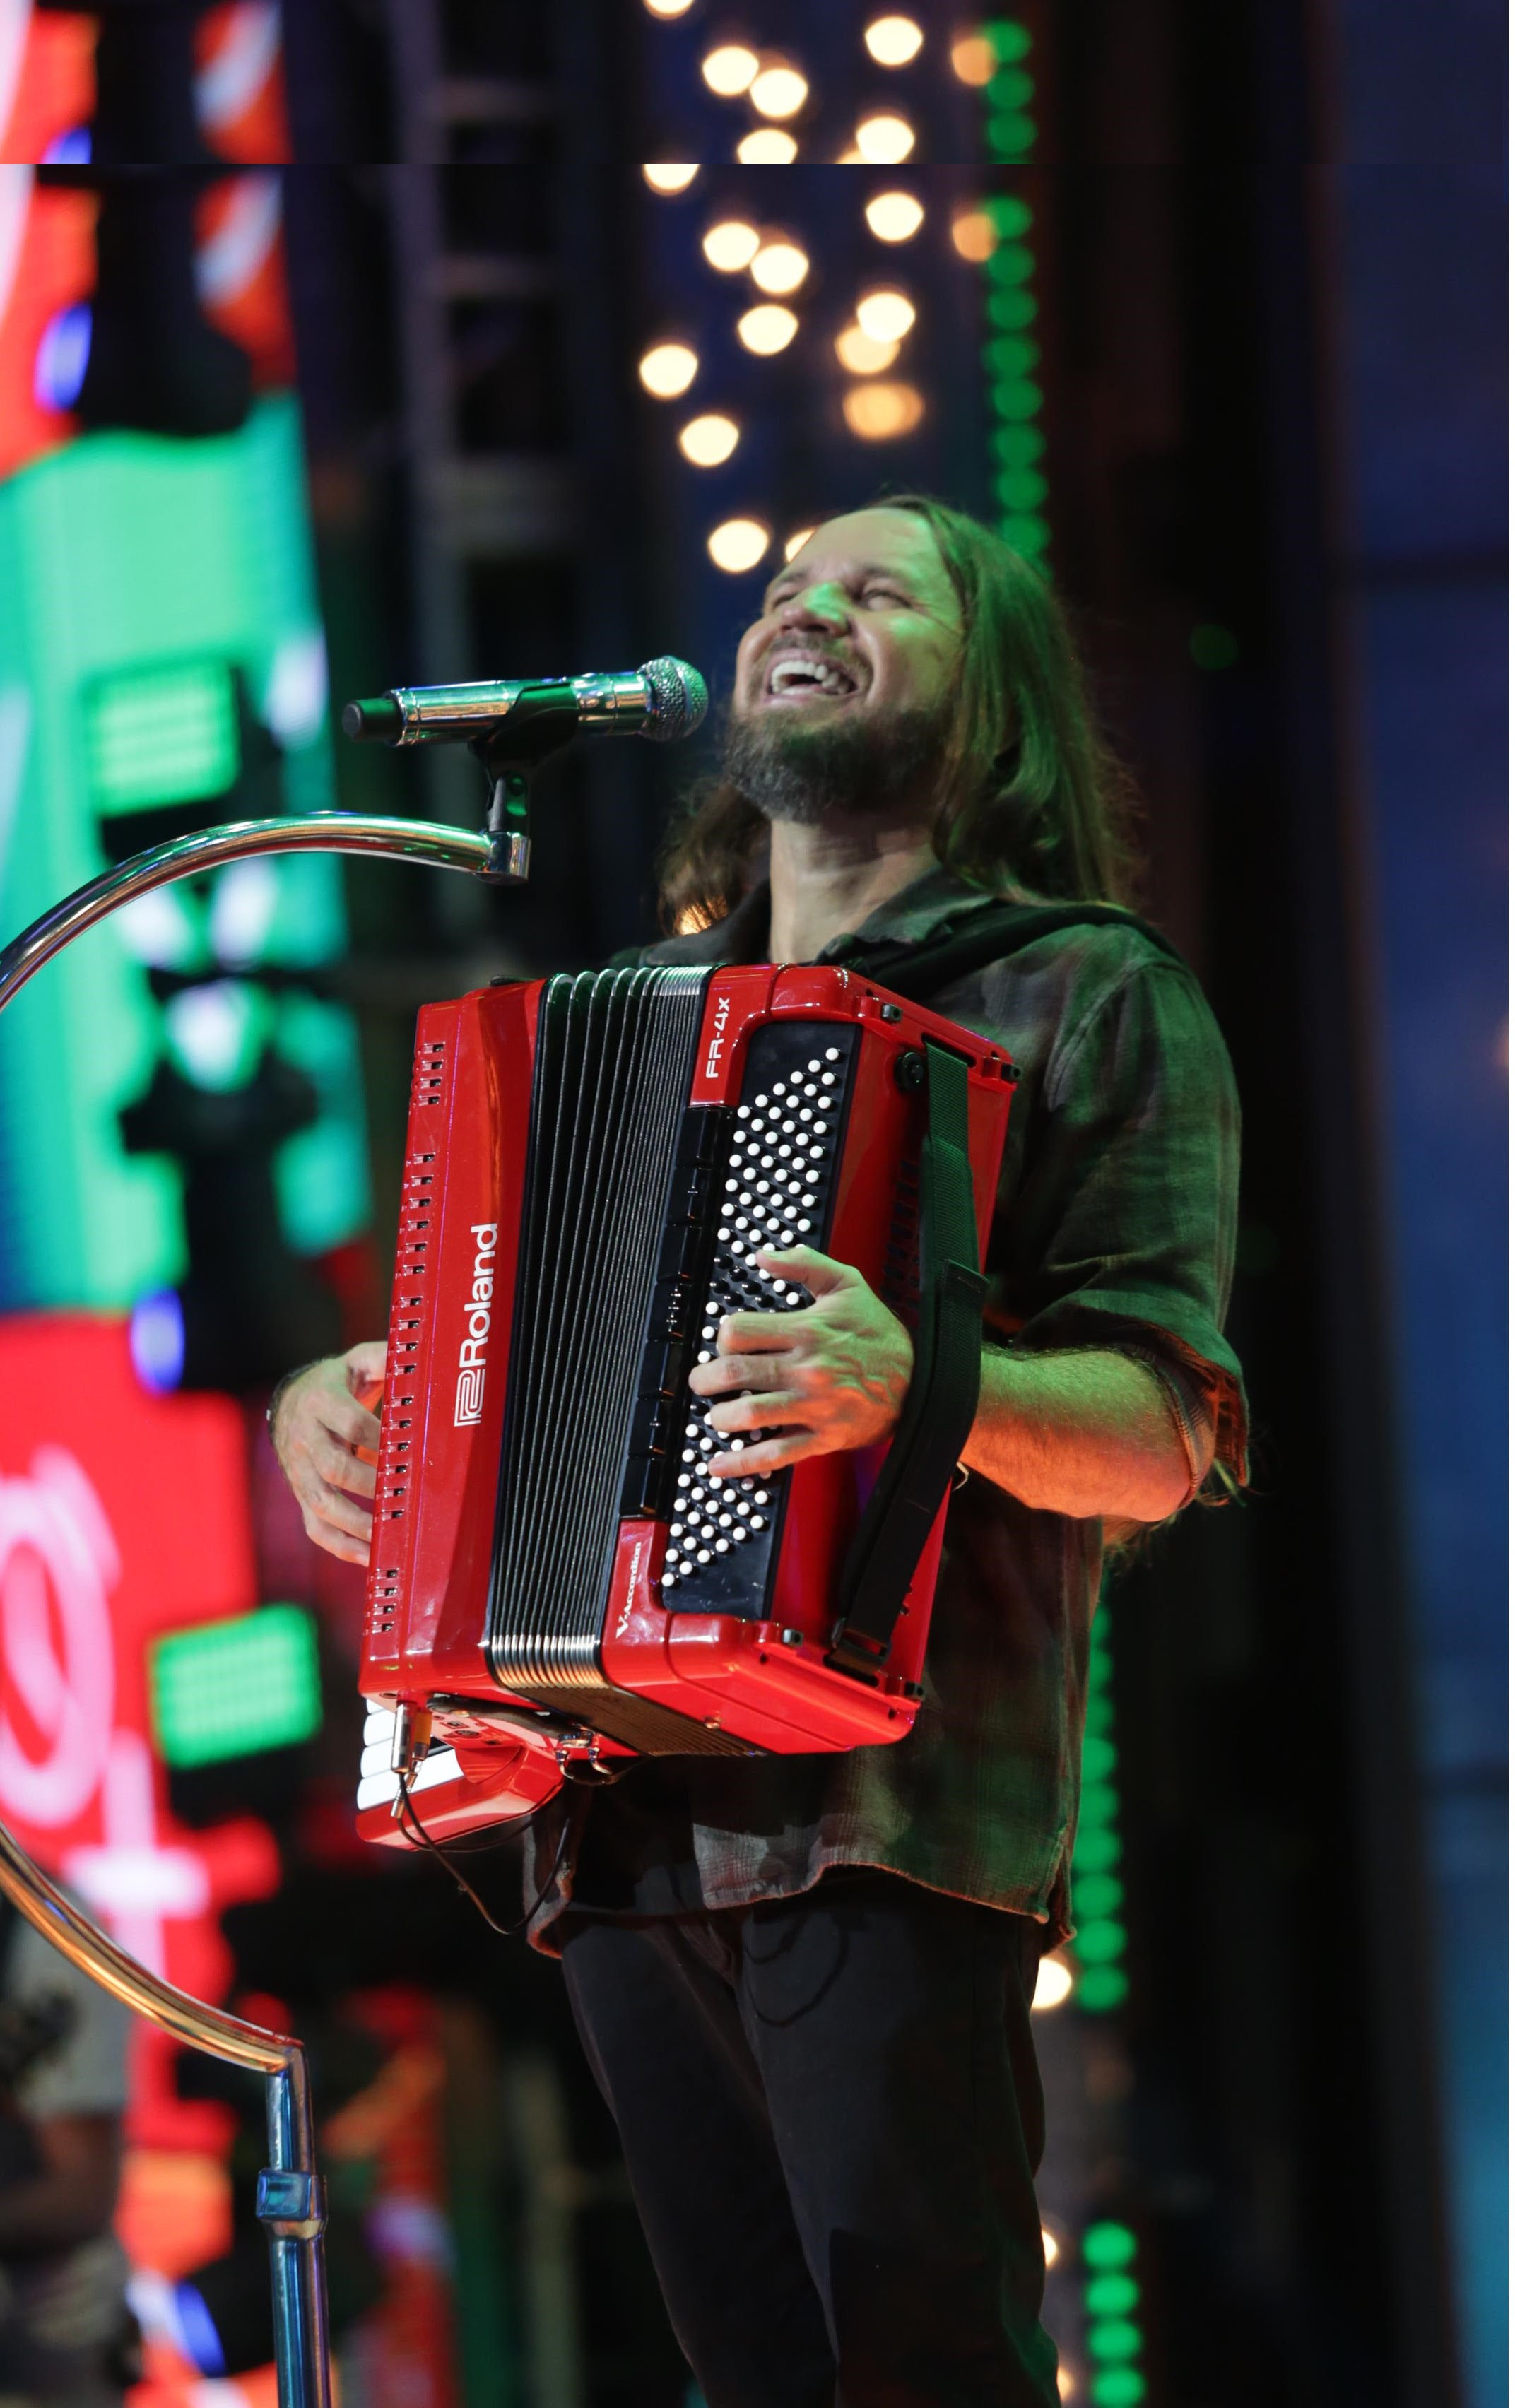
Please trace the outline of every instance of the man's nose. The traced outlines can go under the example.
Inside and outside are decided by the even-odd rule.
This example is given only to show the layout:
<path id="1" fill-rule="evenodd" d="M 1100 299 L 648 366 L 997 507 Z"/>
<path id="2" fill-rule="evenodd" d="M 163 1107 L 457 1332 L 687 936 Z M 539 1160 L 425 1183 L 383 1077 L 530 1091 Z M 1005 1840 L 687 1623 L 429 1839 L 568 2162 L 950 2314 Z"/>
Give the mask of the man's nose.
<path id="1" fill-rule="evenodd" d="M 818 581 L 787 597 L 779 612 L 780 624 L 788 628 L 820 624 L 833 629 L 845 625 L 849 615 L 845 591 L 835 581 Z"/>

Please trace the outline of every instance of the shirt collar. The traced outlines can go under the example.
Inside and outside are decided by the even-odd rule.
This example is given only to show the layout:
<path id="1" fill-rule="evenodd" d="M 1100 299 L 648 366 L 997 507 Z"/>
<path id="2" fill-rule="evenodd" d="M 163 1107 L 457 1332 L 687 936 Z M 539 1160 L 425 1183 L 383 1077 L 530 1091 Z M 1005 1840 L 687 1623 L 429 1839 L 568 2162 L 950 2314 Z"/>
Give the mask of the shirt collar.
<path id="1" fill-rule="evenodd" d="M 824 947 L 818 958 L 823 962 L 844 963 L 851 952 L 881 941 L 922 943 L 971 914 L 1003 899 L 975 887 L 936 865 L 878 908 L 856 930 L 848 932 Z M 768 938 L 769 889 L 765 880 L 756 884 L 725 919 L 704 930 L 665 939 L 646 950 L 643 959 L 651 963 L 722 964 L 765 959 Z"/>

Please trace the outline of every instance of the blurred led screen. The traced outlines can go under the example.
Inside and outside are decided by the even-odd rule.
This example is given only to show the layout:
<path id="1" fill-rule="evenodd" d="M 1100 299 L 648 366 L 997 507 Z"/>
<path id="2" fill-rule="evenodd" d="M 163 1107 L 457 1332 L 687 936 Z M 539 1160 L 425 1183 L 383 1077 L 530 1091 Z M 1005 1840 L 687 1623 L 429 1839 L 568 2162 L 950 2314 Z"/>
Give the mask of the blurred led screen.
<path id="1" fill-rule="evenodd" d="M 150 1670 L 152 1725 L 159 1754 L 169 1766 L 182 1770 L 296 1743 L 310 1738 L 321 1727 L 322 1705 L 315 1625 L 310 1615 L 293 1605 L 273 1605 L 246 1615 L 193 1627 L 156 1640 L 150 1652 Z"/>

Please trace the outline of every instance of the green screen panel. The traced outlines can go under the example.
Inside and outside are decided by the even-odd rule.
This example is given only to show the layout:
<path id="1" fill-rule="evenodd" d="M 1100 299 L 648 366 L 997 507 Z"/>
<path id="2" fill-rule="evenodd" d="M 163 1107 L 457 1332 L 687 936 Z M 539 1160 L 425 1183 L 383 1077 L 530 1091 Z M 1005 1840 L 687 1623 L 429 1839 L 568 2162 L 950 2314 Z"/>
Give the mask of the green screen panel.
<path id="1" fill-rule="evenodd" d="M 91 791 L 95 810 L 103 815 L 214 796 L 232 786 L 240 766 L 234 689 L 228 664 L 212 658 L 130 671 L 94 681 L 85 695 L 85 723 Z"/>
<path id="2" fill-rule="evenodd" d="M 157 1640 L 150 1649 L 149 1670 L 153 1728 L 160 1755 L 167 1765 L 181 1770 L 301 1742 L 314 1735 L 322 1721 L 316 1631 L 312 1616 L 293 1605 L 274 1605 L 247 1615 L 195 1626 Z"/>

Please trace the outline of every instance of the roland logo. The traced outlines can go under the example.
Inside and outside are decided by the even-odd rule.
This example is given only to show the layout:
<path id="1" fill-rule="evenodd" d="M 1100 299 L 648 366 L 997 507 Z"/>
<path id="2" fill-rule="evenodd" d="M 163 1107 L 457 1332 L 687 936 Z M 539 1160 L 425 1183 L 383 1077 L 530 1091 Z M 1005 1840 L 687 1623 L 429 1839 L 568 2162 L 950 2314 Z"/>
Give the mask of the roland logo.
<path id="1" fill-rule="evenodd" d="M 712 1081 L 718 1078 L 727 1023 L 729 1019 L 731 1007 L 729 996 L 722 994 L 718 997 L 713 1021 L 713 1032 L 708 1045 L 704 1076 Z"/>
<path id="2" fill-rule="evenodd" d="M 491 1329 L 498 1224 L 472 1225 L 470 1233 L 476 1247 L 471 1290 L 466 1305 L 466 1335 L 461 1343 L 454 1419 L 455 1427 L 474 1426 L 481 1421 L 487 1344 Z"/>

